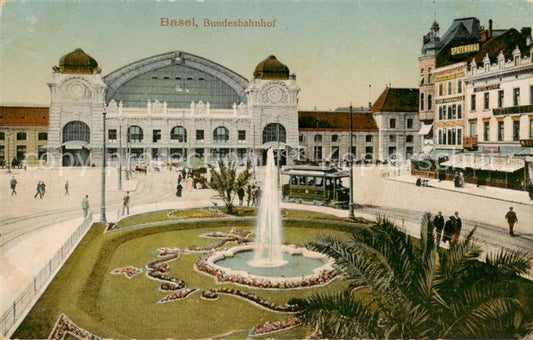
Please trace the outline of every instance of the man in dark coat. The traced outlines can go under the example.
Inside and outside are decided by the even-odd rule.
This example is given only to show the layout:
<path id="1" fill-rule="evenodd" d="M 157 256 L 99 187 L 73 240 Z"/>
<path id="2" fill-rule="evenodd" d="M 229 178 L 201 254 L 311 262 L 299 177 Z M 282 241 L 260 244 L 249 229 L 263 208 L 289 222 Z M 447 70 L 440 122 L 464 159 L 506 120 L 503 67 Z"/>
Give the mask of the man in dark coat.
<path id="1" fill-rule="evenodd" d="M 453 227 L 452 244 L 455 245 L 459 242 L 459 238 L 462 227 L 462 221 L 460 217 L 459 218 L 459 213 L 456 211 L 453 216 L 449 217 L 452 219 L 453 223 Z"/>
<path id="2" fill-rule="evenodd" d="M 436 242 L 437 246 L 439 246 L 442 234 L 444 227 L 444 218 L 441 211 L 439 211 L 437 215 L 434 217 L 433 222 L 433 227 L 435 228 L 436 238 Z"/>
<path id="3" fill-rule="evenodd" d="M 178 182 L 176 189 L 176 195 L 177 197 L 181 197 L 182 196 L 182 192 L 183 186 L 182 187 L 181 182 Z"/>
<path id="4" fill-rule="evenodd" d="M 244 188 L 240 187 L 242 188 L 239 188 L 237 192 L 239 200 L 239 206 L 242 206 L 243 204 L 243 202 L 245 194 Z"/>
<path id="5" fill-rule="evenodd" d="M 16 190 L 17 180 L 16 181 L 15 177 L 14 175 L 10 181 L 10 185 L 11 191 L 12 189 L 11 195 L 15 195 L 17 194 Z"/>
<path id="6" fill-rule="evenodd" d="M 513 233 L 514 224 L 518 221 L 516 213 L 513 211 L 513 207 L 510 207 L 508 212 L 506 213 L 505 217 L 508 223 L 509 227 L 509 231 L 511 236 L 515 236 L 514 231 Z"/>

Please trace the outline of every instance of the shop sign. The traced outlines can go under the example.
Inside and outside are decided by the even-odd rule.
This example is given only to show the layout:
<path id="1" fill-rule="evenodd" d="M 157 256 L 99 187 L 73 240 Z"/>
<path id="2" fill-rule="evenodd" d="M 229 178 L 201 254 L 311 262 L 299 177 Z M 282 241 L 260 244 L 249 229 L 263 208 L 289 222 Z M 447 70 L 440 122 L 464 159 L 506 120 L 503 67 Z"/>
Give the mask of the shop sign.
<path id="1" fill-rule="evenodd" d="M 441 82 L 454 79 L 461 78 L 465 76 L 465 73 L 463 72 L 459 73 L 458 73 L 445 76 L 436 77 L 436 82 Z"/>
<path id="2" fill-rule="evenodd" d="M 500 84 L 495 84 L 493 85 L 485 86 L 474 88 L 474 92 L 483 92 L 498 89 L 500 89 Z"/>
<path id="3" fill-rule="evenodd" d="M 436 100 L 436 104 L 442 104 L 454 102 L 460 101 L 464 100 L 464 96 L 457 96 L 455 97 L 439 99 Z"/>
<path id="4" fill-rule="evenodd" d="M 480 48 L 478 43 L 473 43 L 475 44 L 464 45 L 453 47 L 451 49 L 451 55 L 455 55 L 462 54 L 479 51 Z"/>
<path id="5" fill-rule="evenodd" d="M 488 153 L 498 153 L 500 151 L 500 147 L 498 146 L 484 146 L 483 148 L 483 152 Z"/>

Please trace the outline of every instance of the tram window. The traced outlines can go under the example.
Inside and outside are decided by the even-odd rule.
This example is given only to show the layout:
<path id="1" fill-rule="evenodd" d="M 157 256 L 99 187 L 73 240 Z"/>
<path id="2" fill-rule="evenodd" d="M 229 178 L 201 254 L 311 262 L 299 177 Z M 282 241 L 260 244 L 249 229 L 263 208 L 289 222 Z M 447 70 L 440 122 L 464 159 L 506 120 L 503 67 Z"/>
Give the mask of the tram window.
<path id="1" fill-rule="evenodd" d="M 310 176 L 311 177 L 307 177 L 307 186 L 314 186 L 315 184 L 315 178 Z"/>
<path id="2" fill-rule="evenodd" d="M 325 183 L 326 187 L 330 187 L 331 185 L 331 180 L 330 178 L 326 178 L 325 181 Z"/>
<path id="3" fill-rule="evenodd" d="M 291 179 L 291 185 L 297 185 L 298 181 L 298 178 L 296 176 L 292 176 Z"/>
<path id="4" fill-rule="evenodd" d="M 335 187 L 341 187 L 341 183 L 340 179 L 336 178 L 338 179 L 335 179 Z"/>
<path id="5" fill-rule="evenodd" d="M 316 179 L 315 183 L 316 187 L 322 187 L 323 183 L 323 178 L 321 177 L 316 177 Z"/>
<path id="6" fill-rule="evenodd" d="M 299 176 L 299 185 L 305 185 L 306 181 L 306 180 L 305 176 Z"/>

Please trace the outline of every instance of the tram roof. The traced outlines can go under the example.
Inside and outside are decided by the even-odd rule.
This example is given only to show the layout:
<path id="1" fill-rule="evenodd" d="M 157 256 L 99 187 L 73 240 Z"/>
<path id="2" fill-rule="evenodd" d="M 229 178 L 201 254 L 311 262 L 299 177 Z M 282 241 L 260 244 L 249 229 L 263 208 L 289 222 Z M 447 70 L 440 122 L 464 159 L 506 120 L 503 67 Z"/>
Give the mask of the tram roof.
<path id="1" fill-rule="evenodd" d="M 292 176 L 309 176 L 332 177 L 349 177 L 349 173 L 346 171 L 331 167 L 318 166 L 302 165 L 294 166 L 287 167 L 283 169 L 282 174 Z"/>

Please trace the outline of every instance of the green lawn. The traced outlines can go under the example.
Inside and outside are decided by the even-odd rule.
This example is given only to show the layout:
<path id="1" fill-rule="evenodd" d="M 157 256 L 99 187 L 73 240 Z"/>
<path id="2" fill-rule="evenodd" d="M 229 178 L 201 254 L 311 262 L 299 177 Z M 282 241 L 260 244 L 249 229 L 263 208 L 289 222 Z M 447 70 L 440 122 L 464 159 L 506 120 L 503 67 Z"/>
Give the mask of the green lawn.
<path id="1" fill-rule="evenodd" d="M 237 298 L 222 295 L 215 301 L 202 300 L 199 291 L 186 299 L 159 305 L 155 303 L 168 293 L 158 291 L 160 283 L 149 279 L 142 273 L 129 280 L 125 276 L 111 275 L 110 271 L 116 268 L 131 265 L 143 269 L 147 263 L 157 258 L 157 247 L 176 247 L 185 248 L 192 245 L 203 246 L 215 243 L 219 240 L 197 237 L 202 233 L 215 230 L 228 231 L 233 227 L 253 231 L 253 222 L 248 220 L 231 223 L 217 218 L 208 223 L 188 222 L 170 226 L 125 230 L 104 234 L 102 225 L 94 225 L 13 336 L 17 338 L 43 338 L 48 336 L 59 315 L 63 313 L 79 326 L 101 337 L 114 338 L 206 338 L 220 337 L 239 338 L 247 337 L 248 330 L 266 321 L 273 321 L 287 318 L 291 315 L 277 314 L 257 307 Z M 218 287 L 231 287 L 254 293 L 262 297 L 281 304 L 294 297 L 304 297 L 320 291 L 342 289 L 345 285 L 339 279 L 326 286 L 312 289 L 285 291 L 264 291 L 227 284 L 217 286 L 213 278 L 194 271 L 193 265 L 201 253 L 183 256 L 169 263 L 171 276 L 184 280 L 189 288 L 195 288 L 200 291 Z M 316 238 L 327 230 L 341 237 L 351 228 L 358 227 L 340 224 L 330 225 L 318 220 L 301 221 L 287 220 L 285 224 L 285 240 L 290 243 L 303 244 Z M 309 335 L 310 329 L 297 328 L 276 334 L 276 338 L 301 338 Z M 155 212 L 153 216 L 145 215 L 147 219 L 154 217 L 163 218 L 168 212 Z"/>

